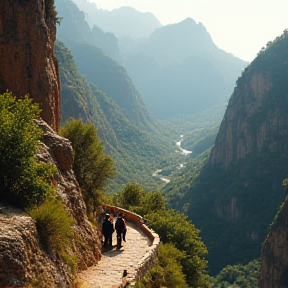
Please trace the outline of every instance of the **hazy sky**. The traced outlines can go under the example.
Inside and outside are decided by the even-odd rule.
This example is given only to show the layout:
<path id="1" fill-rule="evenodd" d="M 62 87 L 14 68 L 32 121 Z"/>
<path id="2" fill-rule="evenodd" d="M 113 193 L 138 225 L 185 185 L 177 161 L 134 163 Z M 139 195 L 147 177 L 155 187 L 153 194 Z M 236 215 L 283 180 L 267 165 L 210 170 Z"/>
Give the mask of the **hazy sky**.
<path id="1" fill-rule="evenodd" d="M 150 12 L 156 16 L 163 25 L 180 22 L 188 17 L 193 18 L 197 23 L 201 21 L 210 34 L 215 44 L 220 48 L 244 60 L 252 61 L 260 50 L 268 41 L 273 40 L 278 36 L 282 34 L 283 30 L 288 27 L 288 0 L 88 0 L 96 3 L 98 8 L 111 10 L 123 6 L 130 6 L 142 12 Z"/>

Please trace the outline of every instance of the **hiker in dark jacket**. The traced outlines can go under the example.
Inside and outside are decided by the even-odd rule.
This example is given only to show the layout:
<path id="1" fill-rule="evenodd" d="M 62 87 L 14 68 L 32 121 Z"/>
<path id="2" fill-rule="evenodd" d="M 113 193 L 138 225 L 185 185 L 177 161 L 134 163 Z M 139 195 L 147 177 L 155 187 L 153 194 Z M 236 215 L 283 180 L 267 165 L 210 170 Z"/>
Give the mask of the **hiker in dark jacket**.
<path id="1" fill-rule="evenodd" d="M 126 242 L 126 235 L 127 229 L 125 221 L 123 218 L 123 214 L 121 213 L 119 213 L 115 224 L 115 228 L 117 235 L 117 239 L 122 238 L 123 238 L 123 241 Z"/>
<path id="2" fill-rule="evenodd" d="M 110 215 L 108 214 L 106 214 L 105 218 L 102 225 L 102 233 L 105 239 L 104 240 L 104 247 L 112 247 L 112 234 L 113 234 L 115 230 L 114 231 L 114 226 L 112 221 L 110 221 Z"/>

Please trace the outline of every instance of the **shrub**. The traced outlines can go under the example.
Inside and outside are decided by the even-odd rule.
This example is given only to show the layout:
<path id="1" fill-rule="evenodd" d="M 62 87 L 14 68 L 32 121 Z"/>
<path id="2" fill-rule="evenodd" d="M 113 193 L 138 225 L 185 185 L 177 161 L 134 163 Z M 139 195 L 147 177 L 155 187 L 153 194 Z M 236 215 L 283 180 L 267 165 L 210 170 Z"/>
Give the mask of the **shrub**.
<path id="1" fill-rule="evenodd" d="M 81 189 L 87 209 L 87 214 L 96 211 L 97 206 L 101 204 L 104 192 L 103 191 L 109 180 L 115 175 L 116 171 L 114 165 L 113 157 L 105 155 L 103 145 L 97 136 L 97 131 L 93 124 L 84 124 L 81 120 L 69 119 L 60 130 L 61 135 L 71 141 L 74 152 L 74 158 L 73 169 Z"/>
<path id="2" fill-rule="evenodd" d="M 175 288 L 183 288 L 188 287 L 185 280 L 185 276 L 182 271 L 182 268 L 180 262 L 184 257 L 184 254 L 176 248 L 171 244 L 165 244 L 161 243 L 159 247 L 158 256 L 156 260 L 156 264 L 146 273 L 142 280 L 138 281 L 136 287 L 139 288 L 156 288 L 160 287 Z"/>
<path id="3" fill-rule="evenodd" d="M 33 120 L 39 117 L 40 111 L 38 105 L 32 103 L 32 100 L 26 96 L 21 99 L 17 99 L 10 93 L 5 93 L 0 96 L 0 188 L 0 195 L 1 199 L 9 203 L 23 208 L 39 204 L 53 191 L 50 181 L 56 169 L 53 165 L 37 162 L 36 155 L 40 138 L 42 134 L 41 130 Z"/>
<path id="4" fill-rule="evenodd" d="M 53 19 L 54 23 L 60 25 L 60 23 L 62 19 L 62 17 L 57 17 L 58 13 L 55 6 L 54 0 L 45 0 L 45 9 L 46 17 L 49 18 Z"/>
<path id="5" fill-rule="evenodd" d="M 73 219 L 71 217 L 65 209 L 61 200 L 49 197 L 39 206 L 27 211 L 36 222 L 36 225 L 38 233 L 40 237 L 41 242 L 44 248 L 53 252 L 58 253 L 69 266 L 72 272 L 75 272 L 75 266 L 76 258 L 70 255 L 65 252 L 72 246 L 72 240 L 73 232 L 71 227 L 73 223 Z"/>
<path id="6" fill-rule="evenodd" d="M 44 203 L 37 207 L 30 210 L 29 209 L 29 213 L 33 218 L 36 222 L 36 226 L 42 243 L 44 247 L 49 248 L 54 251 L 58 252 L 71 245 L 72 232 L 71 227 L 73 220 L 69 215 L 67 211 L 65 210 L 61 201 L 57 199 L 53 198 L 47 198 Z"/>
<path id="7" fill-rule="evenodd" d="M 191 223 L 187 220 L 187 216 L 176 212 L 173 210 L 167 210 L 160 213 L 150 213 L 147 217 L 149 222 L 149 226 L 158 233 L 163 243 L 171 243 L 179 250 L 184 253 L 184 256 L 181 260 L 181 264 L 183 268 L 183 273 L 185 274 L 187 283 L 192 287 L 203 287 L 206 283 L 205 277 L 207 261 L 204 258 L 208 252 L 206 247 L 199 236 L 200 231 Z"/>
<path id="8" fill-rule="evenodd" d="M 155 192 L 149 192 L 142 188 L 141 188 L 139 184 L 133 183 L 128 183 L 120 193 L 114 195 L 108 199 L 113 205 L 129 210 L 140 215 L 145 216 L 150 213 L 155 212 L 159 212 L 166 209 L 165 199 L 161 193 L 157 191 Z"/>

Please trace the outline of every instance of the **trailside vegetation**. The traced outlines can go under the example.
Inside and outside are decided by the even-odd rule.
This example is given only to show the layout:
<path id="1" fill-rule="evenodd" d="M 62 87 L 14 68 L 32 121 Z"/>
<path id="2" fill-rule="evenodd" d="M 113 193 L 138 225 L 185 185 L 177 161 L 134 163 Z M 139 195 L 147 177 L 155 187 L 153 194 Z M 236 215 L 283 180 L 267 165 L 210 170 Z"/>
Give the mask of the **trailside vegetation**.
<path id="1" fill-rule="evenodd" d="M 183 288 L 187 286 L 184 273 L 182 271 L 181 260 L 183 260 L 184 256 L 183 252 L 179 251 L 173 244 L 168 243 L 166 244 L 160 243 L 158 254 L 158 258 L 156 259 L 156 263 L 145 275 L 141 280 L 137 282 L 136 287 L 139 288 L 156 288 L 160 287 L 175 288 Z"/>
<path id="2" fill-rule="evenodd" d="M 71 246 L 71 238 L 73 233 L 71 227 L 72 223 L 72 219 L 66 210 L 61 200 L 57 198 L 57 194 L 51 183 L 53 177 L 57 170 L 54 165 L 37 161 L 36 154 L 42 133 L 42 131 L 33 120 L 39 118 L 40 110 L 38 104 L 33 104 L 31 99 L 28 96 L 18 99 L 11 93 L 6 92 L 0 96 L 0 188 L 0 194 L 1 200 L 11 205 L 25 209 L 36 222 L 36 226 L 42 243 L 46 250 L 56 253 L 70 266 L 75 267 L 76 260 L 65 251 Z"/>
<path id="3" fill-rule="evenodd" d="M 206 263 L 205 256 L 208 252 L 204 244 L 199 236 L 200 231 L 188 220 L 186 216 L 166 207 L 164 198 L 160 192 L 149 192 L 142 188 L 138 184 L 132 183 L 128 183 L 120 193 L 113 196 L 112 201 L 113 205 L 119 206 L 139 214 L 143 216 L 148 222 L 150 227 L 158 233 L 164 245 L 160 247 L 157 263 L 149 272 L 138 285 L 141 287 L 169 287 L 173 288 L 178 287 L 203 287 L 207 284 L 206 277 Z"/>
<path id="4" fill-rule="evenodd" d="M 41 240 L 42 245 L 46 250 L 51 251 L 60 255 L 67 264 L 73 274 L 76 272 L 76 263 L 77 261 L 75 256 L 71 255 L 66 251 L 72 247 L 73 232 L 71 228 L 74 222 L 73 219 L 64 208 L 64 206 L 61 200 L 54 197 L 48 197 L 42 204 L 38 206 L 28 210 L 28 212 L 32 218 L 36 221 L 36 227 Z"/>
<path id="5" fill-rule="evenodd" d="M 8 92 L 0 95 L 0 188 L 0 194 L 1 200 L 22 208 L 30 207 L 41 203 L 48 195 L 53 193 L 53 189 L 51 185 L 51 180 L 56 168 L 52 165 L 38 162 L 35 156 L 42 133 L 41 130 L 33 120 L 39 117 L 40 110 L 38 105 L 32 103 L 28 96 L 18 99 Z"/>
<path id="6" fill-rule="evenodd" d="M 86 206 L 88 215 L 94 212 L 101 203 L 103 198 L 105 187 L 111 178 L 115 176 L 116 172 L 113 158 L 104 153 L 104 146 L 97 136 L 97 131 L 93 124 L 84 124 L 81 119 L 77 120 L 70 118 L 66 122 L 60 130 L 60 134 L 71 141 L 74 153 L 73 169 L 82 192 Z"/>

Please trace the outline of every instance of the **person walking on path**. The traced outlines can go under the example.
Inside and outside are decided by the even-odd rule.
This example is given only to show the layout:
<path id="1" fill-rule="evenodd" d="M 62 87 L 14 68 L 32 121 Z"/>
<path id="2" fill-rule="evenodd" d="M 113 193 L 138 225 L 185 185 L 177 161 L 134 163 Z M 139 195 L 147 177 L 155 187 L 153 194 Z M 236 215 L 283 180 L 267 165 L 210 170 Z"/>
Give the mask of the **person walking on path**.
<path id="1" fill-rule="evenodd" d="M 122 241 L 122 237 L 123 239 L 123 241 L 126 242 L 126 235 L 127 229 L 125 221 L 123 218 L 123 214 L 121 213 L 119 213 L 115 224 L 115 228 L 117 235 L 117 248 L 120 249 L 121 247 Z"/>
<path id="2" fill-rule="evenodd" d="M 112 234 L 115 232 L 113 223 L 110 219 L 110 215 L 108 214 L 106 214 L 105 218 L 102 225 L 102 234 L 104 237 L 104 245 L 105 249 L 107 247 L 112 248 Z"/>

